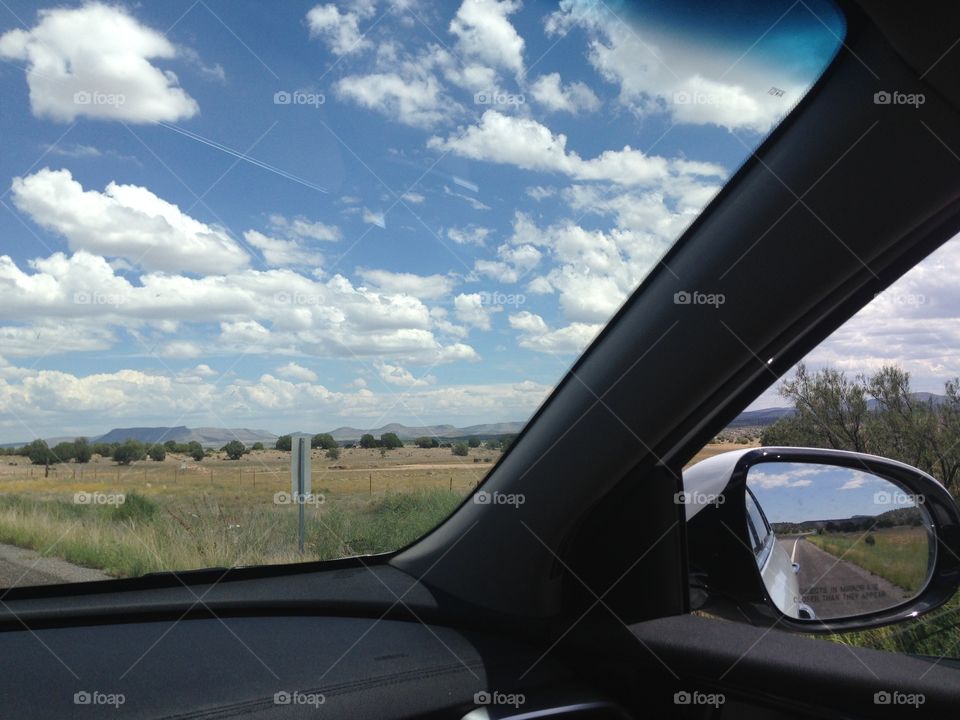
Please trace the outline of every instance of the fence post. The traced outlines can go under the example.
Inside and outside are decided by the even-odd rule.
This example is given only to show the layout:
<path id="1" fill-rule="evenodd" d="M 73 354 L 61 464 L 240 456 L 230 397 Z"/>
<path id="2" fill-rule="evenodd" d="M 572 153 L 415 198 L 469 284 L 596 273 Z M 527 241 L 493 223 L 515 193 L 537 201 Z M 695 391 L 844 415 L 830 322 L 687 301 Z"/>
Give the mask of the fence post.
<path id="1" fill-rule="evenodd" d="M 372 495 L 372 473 L 369 473 L 369 495 L 373 496 Z"/>

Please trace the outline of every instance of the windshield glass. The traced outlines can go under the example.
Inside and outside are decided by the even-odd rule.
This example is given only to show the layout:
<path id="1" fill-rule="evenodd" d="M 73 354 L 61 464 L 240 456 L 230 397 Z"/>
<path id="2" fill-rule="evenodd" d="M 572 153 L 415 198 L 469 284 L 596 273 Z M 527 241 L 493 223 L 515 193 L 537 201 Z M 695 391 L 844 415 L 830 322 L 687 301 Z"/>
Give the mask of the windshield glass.
<path id="1" fill-rule="evenodd" d="M 325 559 L 396 549 L 430 530 L 475 488 L 582 350 L 750 153 L 800 99 L 830 62 L 845 34 L 841 14 L 828 2 L 651 3 L 463 0 L 462 4 L 364 0 L 331 4 L 200 2 L 48 3 L 8 0 L 0 11 L 0 446 L 0 585 L 24 585 L 169 570 Z M 722 302 L 722 298 L 682 294 L 677 303 Z"/>

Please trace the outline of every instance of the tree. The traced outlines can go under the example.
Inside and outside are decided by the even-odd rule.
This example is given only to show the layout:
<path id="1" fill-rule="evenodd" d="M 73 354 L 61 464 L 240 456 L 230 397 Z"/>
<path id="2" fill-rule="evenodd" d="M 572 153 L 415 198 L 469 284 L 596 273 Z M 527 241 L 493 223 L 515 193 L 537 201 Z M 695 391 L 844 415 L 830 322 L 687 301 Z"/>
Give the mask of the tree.
<path id="1" fill-rule="evenodd" d="M 87 463 L 91 460 L 92 452 L 88 441 L 85 437 L 81 437 L 74 440 L 73 456 L 76 463 L 81 464 Z"/>
<path id="2" fill-rule="evenodd" d="M 457 442 L 452 445 L 452 454 L 456 456 L 468 456 L 469 452 L 469 447 L 467 443 L 461 442 Z"/>
<path id="3" fill-rule="evenodd" d="M 480 439 L 472 437 L 467 440 L 469 448 L 476 448 L 480 447 L 481 443 Z"/>
<path id="4" fill-rule="evenodd" d="M 111 445 L 107 443 L 100 442 L 92 445 L 91 449 L 93 454 L 99 455 L 100 457 L 105 458 L 112 456 L 112 449 Z"/>
<path id="5" fill-rule="evenodd" d="M 221 451 L 225 452 L 227 456 L 230 460 L 239 460 L 242 456 L 248 452 L 246 447 L 241 441 L 234 439 L 221 448 Z"/>
<path id="6" fill-rule="evenodd" d="M 25 446 L 23 454 L 28 457 L 31 463 L 35 465 L 47 465 L 58 461 L 45 441 L 41 439 L 37 439 Z"/>
<path id="7" fill-rule="evenodd" d="M 201 444 L 197 441 L 192 441 L 187 444 L 186 452 L 195 462 L 201 462 L 207 454 Z"/>
<path id="8" fill-rule="evenodd" d="M 328 459 L 335 460 L 339 460 L 341 453 L 339 446 L 335 446 L 327 449 L 325 455 Z"/>
<path id="9" fill-rule="evenodd" d="M 253 451 L 261 451 L 265 450 L 265 447 L 263 443 L 258 441 L 252 444 L 251 449 Z"/>
<path id="10" fill-rule="evenodd" d="M 438 439 L 434 437 L 423 436 L 416 438 L 414 442 L 417 447 L 422 448 L 432 448 L 439 447 L 440 444 Z"/>
<path id="11" fill-rule="evenodd" d="M 121 465 L 129 465 L 133 462 L 145 459 L 146 454 L 144 446 L 141 442 L 133 439 L 129 439 L 114 450 L 112 455 L 114 460 Z"/>
<path id="12" fill-rule="evenodd" d="M 371 434 L 368 433 L 361 436 L 359 443 L 360 447 L 368 449 L 378 447 L 378 442 L 375 437 Z"/>
<path id="13" fill-rule="evenodd" d="M 147 450 L 147 455 L 152 461 L 163 462 L 165 459 L 167 450 L 165 445 L 157 444 L 152 444 Z"/>
<path id="14" fill-rule="evenodd" d="M 53 457 L 57 458 L 51 462 L 67 463 L 74 458 L 74 442 L 60 442 L 52 450 Z"/>
<path id="15" fill-rule="evenodd" d="M 405 446 L 396 433 L 383 433 L 380 438 L 380 445 L 388 449 L 393 449 L 403 447 Z"/>
<path id="16" fill-rule="evenodd" d="M 328 433 L 314 435 L 311 439 L 311 447 L 327 450 L 338 446 L 338 444 L 334 438 Z"/>
<path id="17" fill-rule="evenodd" d="M 292 447 L 292 439 L 290 435 L 282 435 L 277 438 L 275 445 L 275 450 L 287 451 L 291 451 Z"/>
<path id="18" fill-rule="evenodd" d="M 169 452 L 176 452 L 178 446 L 175 440 L 167 440 L 163 445 L 165 449 Z"/>

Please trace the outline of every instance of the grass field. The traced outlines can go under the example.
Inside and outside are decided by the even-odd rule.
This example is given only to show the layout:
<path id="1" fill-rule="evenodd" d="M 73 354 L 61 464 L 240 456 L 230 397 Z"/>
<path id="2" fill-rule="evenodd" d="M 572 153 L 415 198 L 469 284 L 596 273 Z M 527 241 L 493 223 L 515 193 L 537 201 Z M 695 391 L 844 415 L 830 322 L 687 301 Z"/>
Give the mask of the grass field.
<path id="1" fill-rule="evenodd" d="M 378 450 L 345 449 L 335 462 L 314 451 L 312 461 L 312 490 L 318 501 L 306 505 L 307 533 L 303 557 L 297 551 L 297 506 L 276 503 L 276 494 L 290 492 L 289 454 L 271 450 L 254 452 L 235 462 L 211 456 L 198 463 L 170 454 L 164 462 L 142 461 L 125 468 L 97 457 L 87 465 L 32 466 L 23 458 L 8 457 L 0 469 L 0 542 L 30 548 L 118 576 L 132 576 L 155 571 L 329 559 L 401 548 L 436 525 L 480 482 L 500 453 L 474 448 L 466 458 L 454 456 L 449 449 L 400 448 L 381 455 Z"/>
<path id="2" fill-rule="evenodd" d="M 927 576 L 929 547 L 926 531 L 920 527 L 894 527 L 874 530 L 867 535 L 858 532 L 811 535 L 806 536 L 807 540 L 822 550 L 859 566 L 910 592 L 918 592 L 924 584 Z M 873 545 L 867 542 L 868 537 L 873 537 Z"/>

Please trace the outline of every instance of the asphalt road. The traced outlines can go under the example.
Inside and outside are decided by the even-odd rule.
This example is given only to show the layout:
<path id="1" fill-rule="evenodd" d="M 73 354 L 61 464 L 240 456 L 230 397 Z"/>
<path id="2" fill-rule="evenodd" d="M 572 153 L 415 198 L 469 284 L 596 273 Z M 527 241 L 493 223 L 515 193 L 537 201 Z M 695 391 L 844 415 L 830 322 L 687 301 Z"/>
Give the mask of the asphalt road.
<path id="1" fill-rule="evenodd" d="M 20 587 L 100 580 L 109 578 L 109 576 L 98 570 L 80 567 L 57 558 L 45 557 L 32 550 L 0 544 L 0 588 L 5 589 Z"/>
<path id="2" fill-rule="evenodd" d="M 853 563 L 842 560 L 818 548 L 802 537 L 791 536 L 783 538 L 786 550 L 800 566 L 798 581 L 803 601 L 813 609 L 818 618 L 825 619 L 874 611 L 891 607 L 911 597 L 911 593 L 868 571 Z"/>

